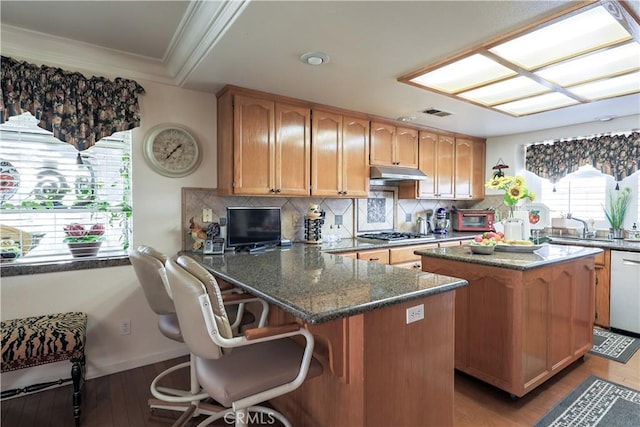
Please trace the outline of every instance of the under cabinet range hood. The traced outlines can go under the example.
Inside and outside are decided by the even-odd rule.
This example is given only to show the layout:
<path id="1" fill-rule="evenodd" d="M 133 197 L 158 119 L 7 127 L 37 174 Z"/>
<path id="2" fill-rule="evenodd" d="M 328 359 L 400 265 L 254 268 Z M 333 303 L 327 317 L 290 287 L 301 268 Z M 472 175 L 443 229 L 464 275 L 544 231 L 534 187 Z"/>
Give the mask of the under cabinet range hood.
<path id="1" fill-rule="evenodd" d="M 401 167 L 373 166 L 370 169 L 370 174 L 371 184 L 378 184 L 382 185 L 396 182 L 409 181 L 419 181 L 428 179 L 427 175 L 418 169 L 414 169 Z"/>

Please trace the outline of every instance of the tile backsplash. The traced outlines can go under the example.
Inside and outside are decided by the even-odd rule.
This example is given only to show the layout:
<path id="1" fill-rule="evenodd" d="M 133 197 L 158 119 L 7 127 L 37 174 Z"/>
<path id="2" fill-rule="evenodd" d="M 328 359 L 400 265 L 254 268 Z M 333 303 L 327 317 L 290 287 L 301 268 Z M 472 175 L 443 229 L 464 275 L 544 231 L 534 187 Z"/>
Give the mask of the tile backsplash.
<path id="1" fill-rule="evenodd" d="M 336 234 L 341 238 L 350 238 L 364 231 L 357 228 L 370 228 L 362 226 L 365 221 L 361 216 L 366 215 L 366 205 L 378 207 L 377 203 L 363 203 L 362 198 L 358 204 L 357 199 L 262 197 L 250 197 L 218 196 L 216 190 L 211 188 L 182 188 L 182 210 L 183 250 L 191 250 L 193 242 L 189 234 L 189 222 L 192 217 L 196 224 L 202 225 L 202 210 L 206 208 L 213 210 L 213 222 L 219 222 L 220 218 L 226 217 L 226 206 L 269 206 L 280 207 L 282 212 L 282 237 L 294 241 L 304 241 L 304 218 L 310 204 L 318 204 L 321 210 L 325 212 L 325 220 L 322 231 L 323 238 L 330 234 Z M 417 216 L 428 217 L 436 208 L 443 207 L 449 210 L 455 203 L 457 207 L 466 208 L 469 202 L 461 202 L 430 200 L 397 200 L 397 187 L 372 187 L 370 193 L 371 198 L 384 198 L 386 209 L 383 216 L 375 230 L 385 228 L 408 232 L 416 231 Z M 380 213 L 368 216 L 371 218 L 379 217 Z"/>

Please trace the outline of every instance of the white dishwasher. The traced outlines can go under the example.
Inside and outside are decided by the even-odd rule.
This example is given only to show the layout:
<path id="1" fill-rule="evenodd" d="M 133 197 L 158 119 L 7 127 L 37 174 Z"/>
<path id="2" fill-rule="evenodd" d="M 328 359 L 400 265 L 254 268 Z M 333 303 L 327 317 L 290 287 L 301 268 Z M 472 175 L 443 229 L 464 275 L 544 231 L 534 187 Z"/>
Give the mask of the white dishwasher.
<path id="1" fill-rule="evenodd" d="M 630 252 L 611 250 L 611 270 L 610 309 L 610 327 L 635 333 L 640 334 L 640 252 Z"/>

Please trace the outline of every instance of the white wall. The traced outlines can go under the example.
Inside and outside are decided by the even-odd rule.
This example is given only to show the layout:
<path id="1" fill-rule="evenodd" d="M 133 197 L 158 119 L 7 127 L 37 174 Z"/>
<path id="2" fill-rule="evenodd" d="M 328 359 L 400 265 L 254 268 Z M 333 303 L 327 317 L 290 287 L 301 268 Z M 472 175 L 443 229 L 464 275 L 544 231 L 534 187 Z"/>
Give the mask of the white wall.
<path id="1" fill-rule="evenodd" d="M 184 90 L 176 87 L 137 79 L 147 93 L 140 98 L 142 119 L 141 126 L 133 131 L 132 173 L 133 177 L 133 246 L 144 244 L 151 245 L 168 254 L 174 254 L 181 249 L 181 187 L 216 187 L 216 99 L 214 94 Z M 88 361 L 87 377 L 91 378 L 186 354 L 184 345 L 170 341 L 158 332 L 156 317 L 148 307 L 132 267 L 125 266 L 108 268 L 2 278 L 0 290 L 1 302 L 1 316 L 3 320 L 34 315 L 71 311 L 83 311 L 89 315 L 86 350 Z M 203 153 L 203 161 L 196 172 L 184 178 L 166 178 L 156 173 L 147 166 L 143 156 L 142 145 L 146 132 L 155 125 L 168 122 L 179 123 L 189 128 L 200 143 Z M 2 390 L 19 387 L 42 381 L 70 377 L 70 362 L 59 363 L 2 374 Z M 119 322 L 125 319 L 131 320 L 131 335 L 119 336 Z M 101 75 L 99 70 L 94 70 L 95 75 Z"/>

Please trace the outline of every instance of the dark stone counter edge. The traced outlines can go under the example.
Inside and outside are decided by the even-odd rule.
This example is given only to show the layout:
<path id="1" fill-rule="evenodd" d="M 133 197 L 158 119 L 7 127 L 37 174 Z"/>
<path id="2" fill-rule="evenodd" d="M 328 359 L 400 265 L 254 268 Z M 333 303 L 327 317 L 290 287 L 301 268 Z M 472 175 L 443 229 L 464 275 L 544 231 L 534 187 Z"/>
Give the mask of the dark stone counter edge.
<path id="1" fill-rule="evenodd" d="M 385 299 L 359 304 L 354 306 L 317 315 L 312 314 L 305 311 L 297 310 L 286 302 L 273 297 L 234 279 L 234 278 L 210 268 L 203 264 L 202 265 L 215 276 L 231 283 L 268 302 L 273 304 L 309 324 L 318 324 L 342 318 L 353 316 L 377 309 L 389 306 L 454 290 L 460 287 L 468 286 L 468 282 L 462 279 L 446 284 L 432 288 L 412 292 Z"/>
<path id="2" fill-rule="evenodd" d="M 500 268 L 523 271 L 562 263 L 579 259 L 592 257 L 603 250 L 601 249 L 600 251 L 588 254 L 568 257 L 554 260 L 541 261 L 535 262 L 528 266 L 508 264 L 499 262 L 491 262 L 491 260 L 487 258 L 480 258 L 472 257 L 461 259 L 456 258 L 449 255 L 432 253 L 418 250 L 414 252 L 415 254 L 427 257 L 438 258 L 461 262 L 471 263 L 475 264 L 484 265 Z M 486 255 L 477 255 L 481 257 Z"/>
<path id="3" fill-rule="evenodd" d="M 38 264 L 36 263 L 32 264 L 6 263 L 0 264 L 0 277 L 7 277 L 48 273 L 112 267 L 130 265 L 130 261 L 128 255 L 117 256 L 105 258 L 74 259 Z"/>

